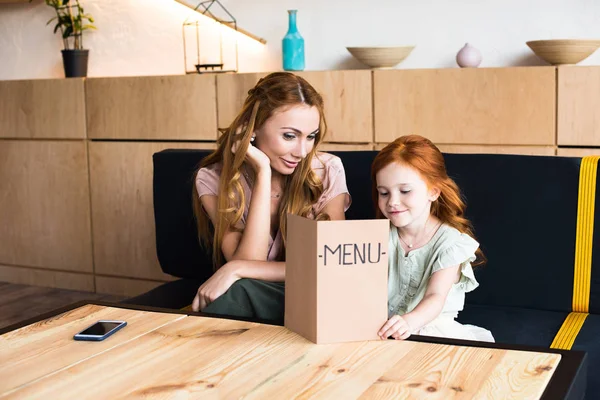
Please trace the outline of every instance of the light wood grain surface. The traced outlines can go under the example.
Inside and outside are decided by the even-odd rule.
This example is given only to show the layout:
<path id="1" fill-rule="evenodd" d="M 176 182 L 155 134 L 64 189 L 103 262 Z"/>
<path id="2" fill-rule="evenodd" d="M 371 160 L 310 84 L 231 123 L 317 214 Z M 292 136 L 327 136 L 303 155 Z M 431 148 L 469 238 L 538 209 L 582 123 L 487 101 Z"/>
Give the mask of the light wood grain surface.
<path id="1" fill-rule="evenodd" d="M 319 150 L 327 152 L 328 151 L 360 151 L 365 150 L 369 151 L 374 149 L 372 144 L 356 144 L 328 143 L 324 143 L 320 145 Z"/>
<path id="2" fill-rule="evenodd" d="M 108 307 L 89 305 L 71 311 L 0 336 L 0 369 L 0 394 L 6 394 L 24 385 L 30 384 L 43 377 L 74 365 L 134 339 L 170 322 L 184 318 L 186 315 L 147 312 Z M 128 326 L 106 340 L 101 342 L 85 342 L 73 340 L 73 336 L 98 320 L 127 320 Z M 53 398 L 66 397 L 56 394 Z M 93 390 L 101 396 L 100 392 Z"/>
<path id="3" fill-rule="evenodd" d="M 298 75 L 304 78 L 322 95 L 324 102 L 326 119 L 328 127 L 328 132 L 325 140 L 329 142 L 359 142 L 368 143 L 373 141 L 373 119 L 372 76 L 370 70 L 355 70 L 351 71 L 327 71 L 299 72 Z"/>
<path id="4" fill-rule="evenodd" d="M 45 139 L 56 138 L 85 139 L 86 135 L 84 91 L 84 81 L 80 78 L 73 78 L 69 79 L 57 79 L 0 81 L 0 137 L 11 138 Z"/>
<path id="5" fill-rule="evenodd" d="M 483 154 L 509 154 L 532 155 L 555 155 L 556 151 L 555 146 L 523 146 L 505 145 L 501 146 L 495 145 L 463 145 L 441 144 L 435 144 L 442 152 L 447 153 Z M 375 145 L 375 150 L 380 150 L 386 146 L 387 144 L 380 143 Z"/>
<path id="6" fill-rule="evenodd" d="M 1 393 L 8 394 L 7 398 L 203 398 L 366 398 L 480 399 L 495 398 L 539 399 L 562 357 L 556 354 L 397 341 L 372 341 L 325 345 L 315 345 L 283 327 L 220 319 L 166 315 L 136 315 L 136 311 L 105 309 L 95 306 L 87 306 L 60 317 L 3 335 L 0 343 L 12 343 L 1 347 L 3 359 L 12 360 L 7 365 L 20 366 L 18 370 L 8 367 L 0 370 Z M 107 341 L 98 343 L 76 343 L 71 340 L 73 332 L 99 316 L 103 311 L 112 318 L 129 319 L 130 325 Z"/>
<path id="7" fill-rule="evenodd" d="M 600 119 L 597 111 L 600 106 L 600 69 L 596 66 L 558 66 L 557 79 L 557 142 L 559 146 L 565 145 L 580 146 L 600 146 Z"/>
<path id="8" fill-rule="evenodd" d="M 9 140 L 0 140 L 0 264 L 92 273 L 92 255 L 87 154 L 85 141 Z"/>
<path id="9" fill-rule="evenodd" d="M 329 142 L 358 142 L 369 143 L 373 141 L 372 91 L 371 71 L 315 71 L 313 72 L 298 72 L 297 74 L 307 80 L 323 97 L 325 105 L 325 113 L 328 126 L 328 132 L 325 140 Z M 217 75 L 217 95 L 219 127 L 224 128 L 229 126 L 241 108 L 249 90 L 256 85 L 259 79 L 268 74 L 262 73 L 250 73 L 252 74 Z"/>
<path id="10" fill-rule="evenodd" d="M 465 144 L 529 145 L 555 145 L 556 88 L 554 67 L 517 67 L 513 68 L 500 68 L 430 69 L 374 71 L 373 88 L 375 135 L 375 142 L 391 142 L 400 135 L 417 134 L 430 138 L 434 143 Z"/>
<path id="11" fill-rule="evenodd" d="M 157 143 L 105 142 L 89 142 L 90 160 L 90 175 L 95 272 L 99 274 L 164 281 L 172 280 L 171 276 L 162 272 L 157 258 L 153 204 L 153 153 L 169 148 L 210 149 L 216 148 L 214 143 L 179 143 L 175 142 Z"/>
<path id="12" fill-rule="evenodd" d="M 178 76 L 107 78 L 94 78 L 86 80 L 86 102 L 88 137 L 95 139 L 118 139 L 217 140 L 216 111 L 216 92 L 214 75 L 186 75 Z"/>
<path id="13" fill-rule="evenodd" d="M 40 286 L 47 286 L 57 288 L 94 292 L 94 276 L 90 273 L 80 273 L 57 271 L 39 268 L 21 267 L 0 265 L 0 282 L 9 282 L 17 284 Z"/>
<path id="14" fill-rule="evenodd" d="M 558 148 L 557 153 L 558 156 L 581 157 L 596 155 L 600 155 L 600 148 Z"/>
<path id="15" fill-rule="evenodd" d="M 219 128 L 227 128 L 233 121 L 241 109 L 250 89 L 253 88 L 260 79 L 267 75 L 267 73 L 242 73 L 240 74 L 225 74 L 216 76 L 218 123 Z"/>

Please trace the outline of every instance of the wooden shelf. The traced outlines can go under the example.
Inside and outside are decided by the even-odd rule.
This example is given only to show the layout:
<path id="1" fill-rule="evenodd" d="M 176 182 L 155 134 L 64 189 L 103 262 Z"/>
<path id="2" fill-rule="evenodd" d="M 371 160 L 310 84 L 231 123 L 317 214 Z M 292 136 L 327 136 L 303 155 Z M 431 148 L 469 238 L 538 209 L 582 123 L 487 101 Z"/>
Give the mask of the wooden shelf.
<path id="1" fill-rule="evenodd" d="M 195 7 L 191 5 L 187 2 L 183 0 L 174 0 L 179 3 L 191 9 L 208 18 L 212 19 L 217 22 L 221 23 L 221 24 L 239 32 L 265 45 L 267 42 L 266 40 L 255 35 L 243 29 L 238 26 L 237 27 L 232 23 L 222 21 L 207 14 L 203 14 L 203 13 L 195 9 Z"/>

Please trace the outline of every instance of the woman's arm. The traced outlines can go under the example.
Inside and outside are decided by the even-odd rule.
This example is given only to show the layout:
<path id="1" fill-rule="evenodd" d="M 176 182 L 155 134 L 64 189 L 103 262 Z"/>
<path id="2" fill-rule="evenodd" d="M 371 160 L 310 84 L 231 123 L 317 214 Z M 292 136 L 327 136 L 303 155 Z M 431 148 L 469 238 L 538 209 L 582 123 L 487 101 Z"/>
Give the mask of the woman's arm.
<path id="1" fill-rule="evenodd" d="M 205 307 L 223 294 L 238 280 L 242 278 L 248 278 L 259 279 L 267 281 L 278 282 L 284 281 L 285 277 L 285 262 L 261 261 L 234 260 L 227 263 L 217 270 L 210 279 L 200 286 L 192 303 L 192 309 L 196 311 L 204 309 Z"/>
<path id="2" fill-rule="evenodd" d="M 269 247 L 270 231 L 271 195 L 271 170 L 269 158 L 254 146 L 250 144 L 246 157 L 256 172 L 247 218 L 245 226 L 240 226 L 241 232 L 233 231 L 227 228 L 223 236 L 221 249 L 226 261 L 239 260 L 256 260 L 263 261 L 267 259 Z M 208 196 L 204 195 L 200 200 L 213 225 L 216 226 L 218 215 L 218 200 L 216 196 Z"/>
<path id="3" fill-rule="evenodd" d="M 345 220 L 345 213 L 344 209 L 349 195 L 346 193 L 342 193 L 331 199 L 325 206 L 322 211 L 330 216 L 331 220 Z"/>

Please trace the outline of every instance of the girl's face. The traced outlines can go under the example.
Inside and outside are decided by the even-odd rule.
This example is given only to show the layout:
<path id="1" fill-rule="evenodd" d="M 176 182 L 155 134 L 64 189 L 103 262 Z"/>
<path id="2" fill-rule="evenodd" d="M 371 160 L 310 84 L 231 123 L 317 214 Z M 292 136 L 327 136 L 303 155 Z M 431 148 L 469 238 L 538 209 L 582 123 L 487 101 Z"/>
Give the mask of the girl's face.
<path id="1" fill-rule="evenodd" d="M 272 169 L 283 175 L 289 175 L 293 173 L 300 161 L 314 148 L 315 138 L 319 130 L 320 116 L 318 108 L 302 104 L 284 108 L 276 111 L 256 133 L 256 146 L 269 157 Z"/>
<path id="2" fill-rule="evenodd" d="M 391 221 L 393 225 L 399 228 L 419 228 L 423 226 L 429 216 L 431 207 L 431 202 L 436 200 L 439 195 L 439 189 L 435 188 L 429 188 L 427 184 L 423 179 L 418 171 L 409 166 L 398 163 L 390 163 L 376 174 L 376 178 L 378 194 L 378 205 L 383 215 Z"/>

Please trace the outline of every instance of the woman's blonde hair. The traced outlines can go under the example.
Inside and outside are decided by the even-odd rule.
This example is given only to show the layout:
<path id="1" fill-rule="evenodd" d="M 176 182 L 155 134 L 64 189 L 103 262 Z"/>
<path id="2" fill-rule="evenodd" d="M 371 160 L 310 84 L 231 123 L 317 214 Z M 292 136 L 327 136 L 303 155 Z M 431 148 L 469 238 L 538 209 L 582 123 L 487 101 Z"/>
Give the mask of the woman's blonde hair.
<path id="1" fill-rule="evenodd" d="M 320 115 L 319 131 L 316 135 L 314 145 L 311 151 L 299 164 L 291 175 L 285 177 L 285 184 L 279 208 L 279 225 L 285 248 L 286 228 L 286 215 L 289 213 L 307 217 L 323 192 L 322 182 L 310 167 L 319 144 L 323 140 L 327 129 L 322 96 L 305 80 L 295 74 L 284 72 L 270 74 L 259 80 L 255 87 L 250 90 L 241 110 L 230 126 L 224 129 L 219 129 L 220 135 L 217 141 L 217 150 L 204 158 L 194 176 L 195 177 L 199 169 L 217 163 L 223 163 L 219 180 L 217 221 L 212 234 L 210 229 L 211 221 L 203 208 L 195 184 L 193 191 L 193 204 L 200 243 L 208 248 L 212 244 L 213 258 L 215 270 L 225 262 L 221 250 L 223 237 L 227 229 L 241 231 L 235 227 L 242 217 L 245 209 L 246 200 L 240 180 L 242 167 L 253 132 L 261 128 L 274 113 L 296 105 L 305 105 L 317 108 Z M 240 145 L 235 153 L 231 152 L 232 145 L 240 139 Z M 283 259 L 284 249 L 278 255 L 278 259 Z M 327 215 L 319 215 L 317 219 L 327 219 Z"/>

